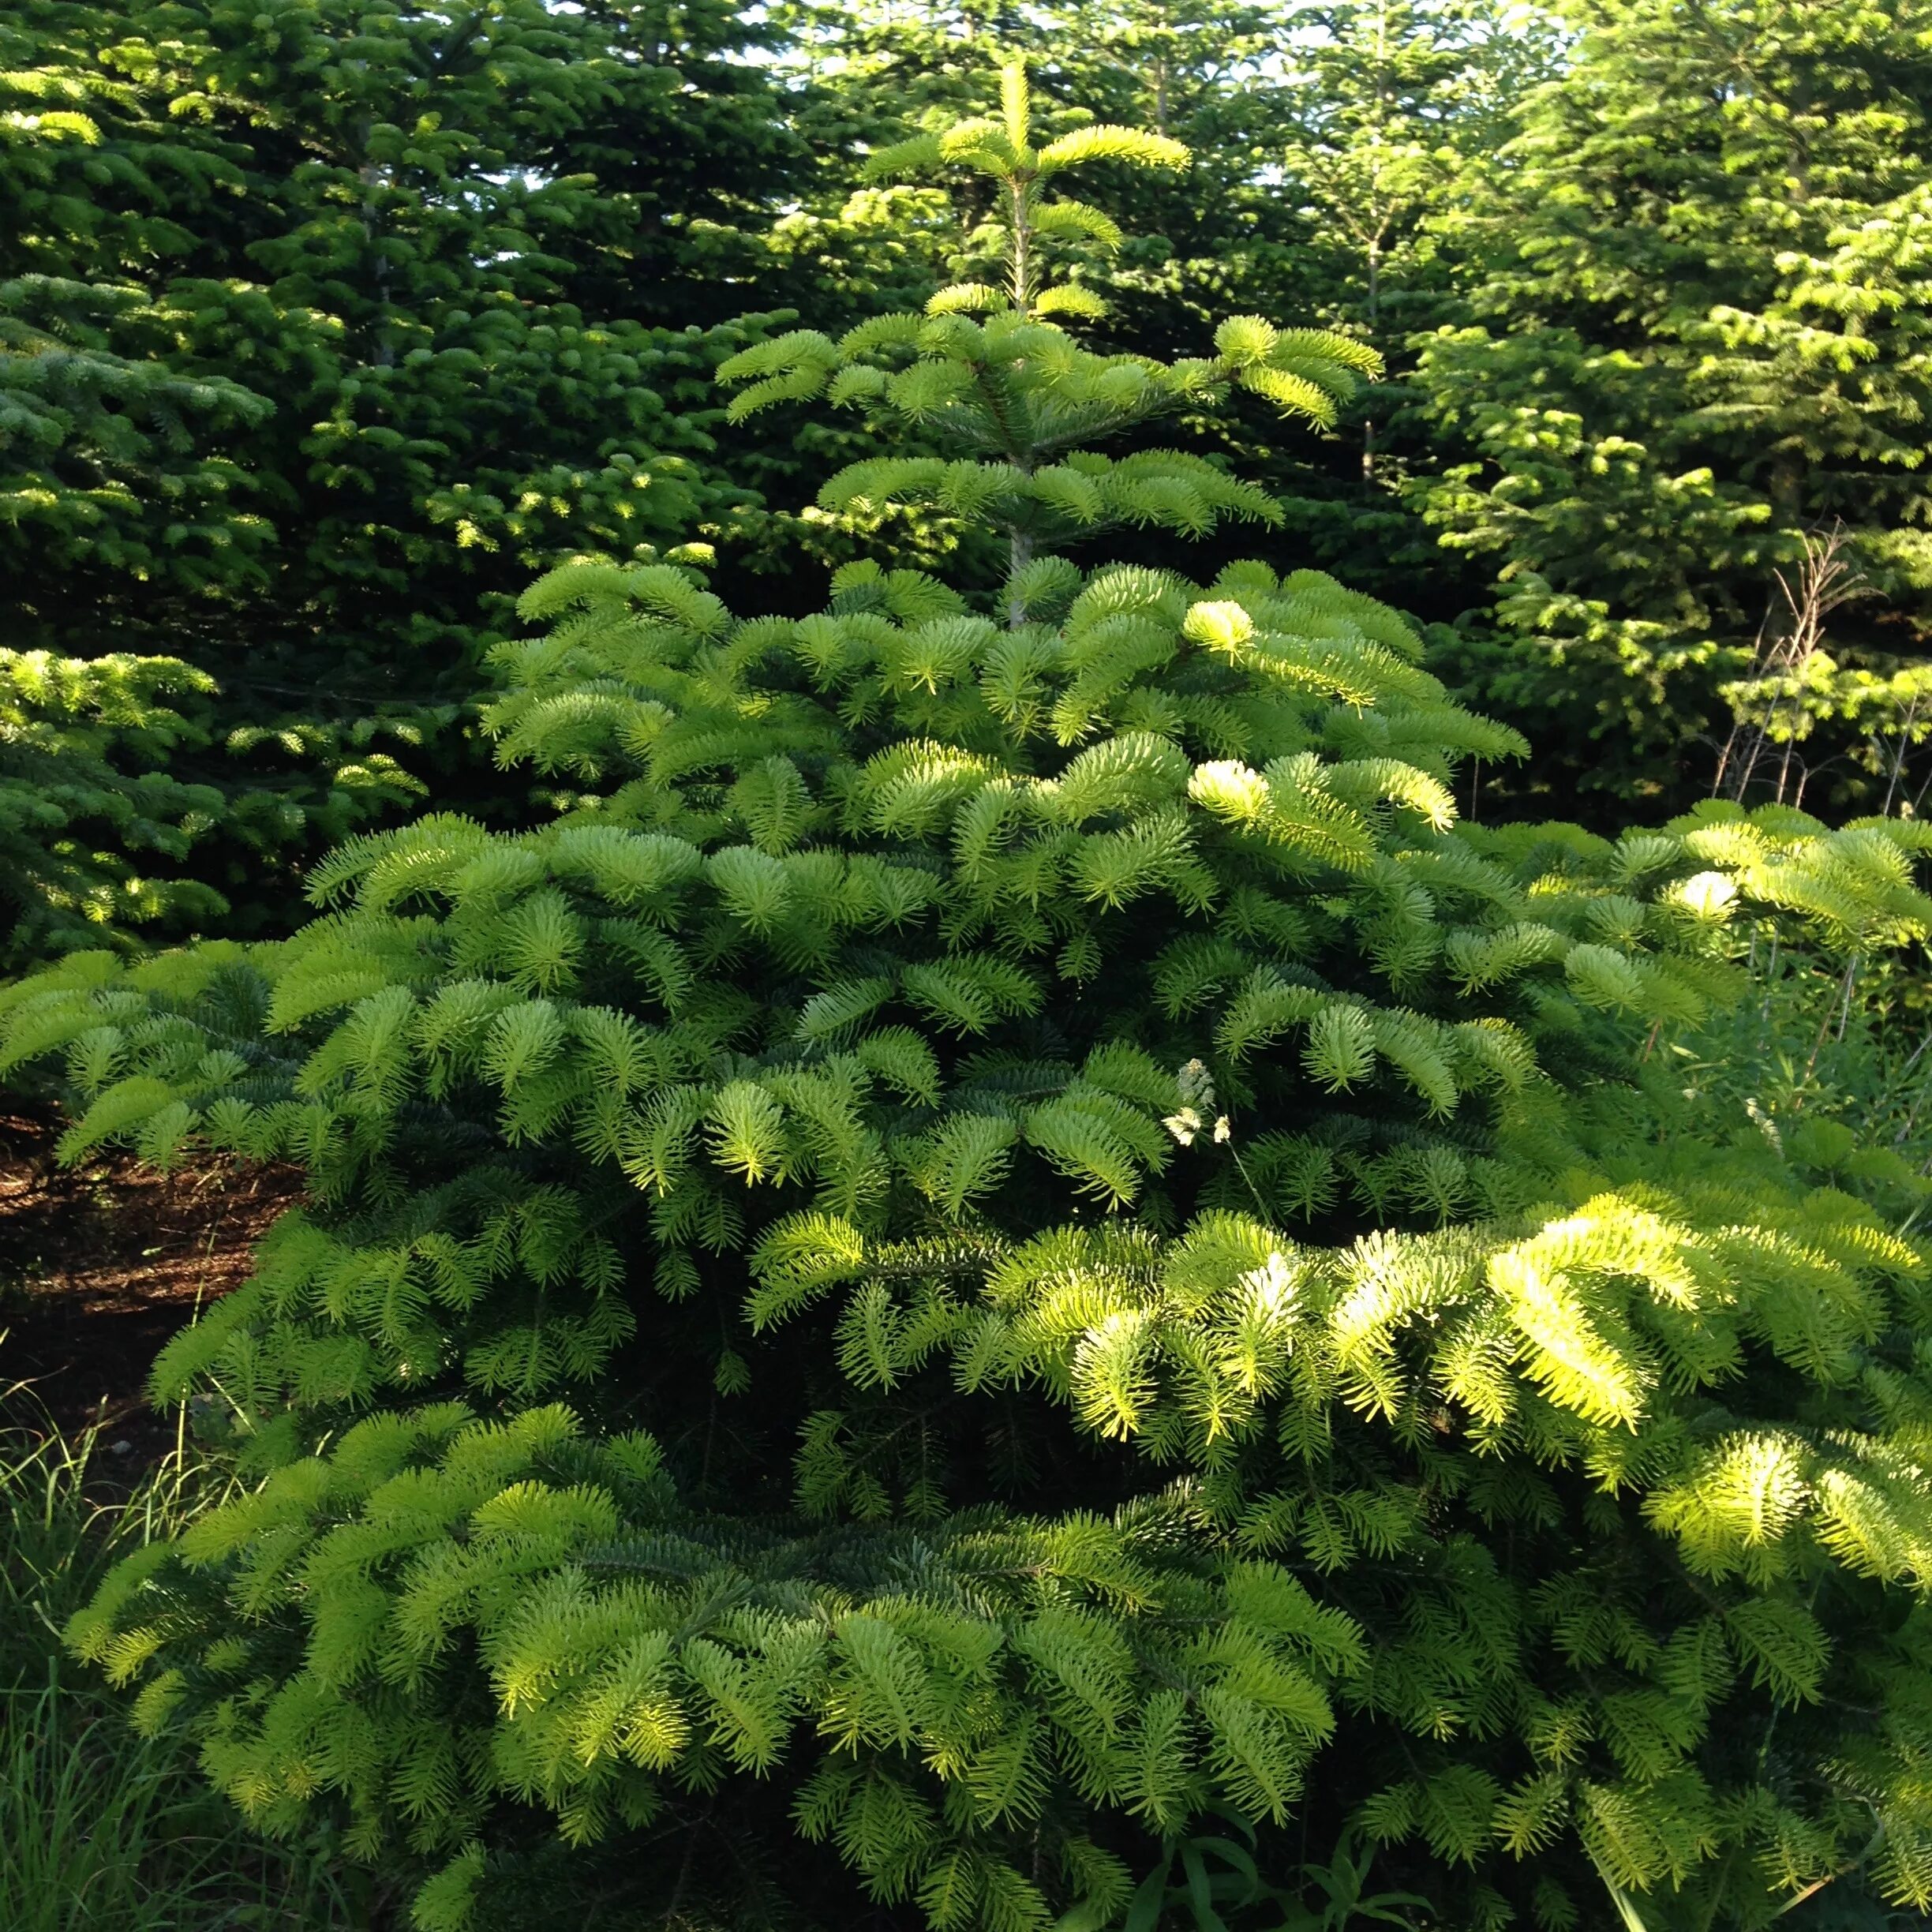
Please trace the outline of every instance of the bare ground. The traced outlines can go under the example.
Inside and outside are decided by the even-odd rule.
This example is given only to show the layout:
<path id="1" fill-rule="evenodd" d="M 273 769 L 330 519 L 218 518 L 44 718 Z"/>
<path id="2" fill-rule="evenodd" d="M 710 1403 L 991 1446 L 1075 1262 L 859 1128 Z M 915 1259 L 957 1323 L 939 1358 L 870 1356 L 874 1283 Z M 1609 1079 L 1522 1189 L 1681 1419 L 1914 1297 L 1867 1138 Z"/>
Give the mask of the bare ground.
<path id="1" fill-rule="evenodd" d="M 145 1462 L 174 1442 L 175 1421 L 150 1409 L 143 1394 L 148 1372 L 159 1347 L 200 1309 L 246 1279 L 253 1245 L 278 1214 L 299 1198 L 301 1174 L 290 1168 L 244 1169 L 229 1164 L 154 1174 L 122 1154 L 92 1157 L 77 1168 L 62 1168 L 54 1156 L 60 1124 L 53 1114 L 0 1101 L 0 1391 L 9 1419 L 51 1418 L 66 1431 L 96 1426 L 108 1451 Z"/>

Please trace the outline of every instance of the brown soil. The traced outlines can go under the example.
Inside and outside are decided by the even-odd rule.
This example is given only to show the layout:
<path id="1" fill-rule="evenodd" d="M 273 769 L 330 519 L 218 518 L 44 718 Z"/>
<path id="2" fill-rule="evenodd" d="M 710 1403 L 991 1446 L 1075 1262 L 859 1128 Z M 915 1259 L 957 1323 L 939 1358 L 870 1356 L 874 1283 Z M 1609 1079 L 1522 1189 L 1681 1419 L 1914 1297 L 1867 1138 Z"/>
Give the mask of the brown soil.
<path id="1" fill-rule="evenodd" d="M 0 1387 L 11 1420 L 47 1416 L 67 1431 L 96 1425 L 109 1451 L 145 1461 L 173 1443 L 175 1422 L 151 1410 L 143 1394 L 147 1374 L 159 1347 L 205 1305 L 246 1279 L 253 1245 L 278 1214 L 299 1197 L 301 1174 L 291 1168 L 242 1169 L 230 1164 L 155 1174 L 122 1154 L 92 1158 L 77 1168 L 61 1167 L 54 1155 L 60 1125 L 54 1115 L 0 1103 Z"/>

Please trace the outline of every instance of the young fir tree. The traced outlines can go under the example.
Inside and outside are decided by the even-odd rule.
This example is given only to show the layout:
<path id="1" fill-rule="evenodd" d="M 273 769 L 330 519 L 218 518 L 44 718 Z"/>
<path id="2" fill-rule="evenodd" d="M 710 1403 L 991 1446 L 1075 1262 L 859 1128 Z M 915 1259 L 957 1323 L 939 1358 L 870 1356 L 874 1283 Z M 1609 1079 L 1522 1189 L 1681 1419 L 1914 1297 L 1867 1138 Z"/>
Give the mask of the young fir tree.
<path id="1" fill-rule="evenodd" d="M 1916 0 L 1879 8 L 1792 0 L 1683 9 L 1661 0 L 1584 0 L 1568 13 L 1581 34 L 1566 72 L 1541 92 L 1508 166 L 1490 177 L 1461 239 L 1488 256 L 1477 327 L 1447 330 L 1428 344 L 1421 380 L 1446 454 L 1467 458 L 1421 486 L 1418 500 L 1449 545 L 1495 565 L 1503 644 L 1473 637 L 1458 675 L 1544 743 L 1541 788 L 1682 799 L 1707 791 L 1732 721 L 1724 686 L 1758 724 L 1810 739 L 1803 754 L 1831 796 L 1877 804 L 1885 796 L 1900 736 L 1920 733 L 1928 608 L 1926 331 L 1932 299 L 1924 249 L 1926 196 L 1932 180 L 1932 14 Z M 1776 687 L 1801 618 L 1777 579 L 1802 567 L 1804 542 L 1839 527 L 1873 594 L 1845 608 L 1795 686 Z"/>
<path id="2" fill-rule="evenodd" d="M 894 289 L 907 295 L 921 269 L 960 270 L 997 257 L 998 235 L 981 231 L 991 208 L 990 184 L 967 174 L 882 207 L 878 185 L 866 172 L 869 155 L 924 128 L 998 110 L 998 85 L 987 56 L 1004 47 L 1028 59 L 1036 125 L 1048 139 L 1094 120 L 1129 122 L 1188 144 L 1195 160 L 1185 171 L 1099 167 L 1087 189 L 1124 230 L 1121 248 L 1077 263 L 1082 279 L 1101 278 L 1120 297 L 1108 334 L 1143 354 L 1170 357 L 1198 338 L 1205 314 L 1295 293 L 1293 245 L 1307 239 L 1301 218 L 1261 178 L 1279 160 L 1280 118 L 1265 71 L 1283 39 L 1266 9 L 1238 0 L 1097 0 L 1053 9 L 927 6 L 910 18 L 886 0 L 844 7 L 799 0 L 780 12 L 791 33 L 788 58 L 807 102 L 799 118 L 820 156 L 822 177 L 811 218 L 781 231 L 835 275 L 840 265 L 833 238 L 849 224 L 862 242 L 855 255 L 889 268 L 863 290 L 858 320 Z M 908 218 L 916 208 L 943 215 L 921 226 Z M 815 283 L 807 305 L 817 311 L 823 293 Z"/>
<path id="3" fill-rule="evenodd" d="M 994 521 L 1013 567 L 987 610 L 924 575 L 852 566 L 814 616 L 740 620 L 688 568 L 575 563 L 532 590 L 489 722 L 503 758 L 573 788 L 554 824 L 513 836 L 447 813 L 343 847 L 312 879 L 320 917 L 287 942 L 68 962 L 6 996 L 7 1065 L 58 1055 L 86 1108 L 67 1144 L 300 1159 L 313 1199 L 276 1225 L 251 1282 L 170 1346 L 154 1383 L 227 1432 L 254 1485 L 123 1566 L 72 1633 L 268 1829 L 335 1815 L 358 1855 L 429 1871 L 411 1910 L 421 1931 L 522 1923 L 576 1882 L 586 1923 L 881 1923 L 1098 1932 L 1204 1813 L 1237 1814 L 1275 1879 L 1366 1829 L 1398 1881 L 1456 1926 L 1606 1923 L 1611 1893 L 1648 1925 L 1750 1924 L 1851 1870 L 1898 1900 L 1932 1900 L 1926 1575 L 1932 1562 L 1923 1260 L 1891 1218 L 1925 1192 L 1904 1162 L 1833 1125 L 1699 1109 L 1675 1070 L 1675 1038 L 1751 987 L 1750 938 L 1776 925 L 1843 957 L 1932 931 L 1911 828 L 1721 808 L 1612 844 L 1555 825 L 1485 833 L 1456 822 L 1456 768 L 1515 741 L 1451 701 L 1398 617 L 1324 576 L 1248 562 L 1202 586 L 1105 552 L 1083 569 L 1057 545 L 1274 510 L 1189 453 L 1092 445 L 1230 384 L 1320 417 L 1360 351 L 1242 317 L 1181 365 L 1094 355 L 1077 339 L 1089 298 L 1043 271 L 1061 238 L 1105 232 L 1059 185 L 1086 160 L 1178 165 L 1170 141 L 1100 125 L 1036 145 L 1017 72 L 1002 108 L 894 158 L 982 172 L 1007 211 L 1005 276 L 832 340 L 803 334 L 739 360 L 740 409 L 789 396 L 920 423 L 953 456 L 881 459 L 833 486 L 833 501 L 919 493 Z"/>
<path id="4" fill-rule="evenodd" d="M 946 192 L 882 186 L 863 174 L 867 153 L 923 126 L 998 107 L 983 51 L 1005 44 L 1028 54 L 1042 125 L 1058 135 L 1092 117 L 1142 125 L 1184 141 L 1195 157 L 1185 171 L 1098 168 L 1084 192 L 1125 232 L 1123 246 L 1066 264 L 1110 304 L 1097 336 L 1114 349 L 1166 360 L 1184 356 L 1230 310 L 1317 316 L 1398 356 L 1413 331 L 1469 316 L 1458 290 L 1459 258 L 1434 237 L 1429 220 L 1468 193 L 1465 175 L 1503 140 L 1512 107 L 1547 65 L 1548 36 L 1484 6 L 1417 9 L 1387 0 L 1272 10 L 1233 0 L 1083 0 L 1029 10 L 821 5 L 803 0 L 784 11 L 805 127 L 819 159 L 816 189 L 774 236 L 789 266 L 815 282 L 787 298 L 824 328 L 902 305 L 922 271 L 946 279 L 983 279 L 1000 245 L 983 179 L 961 177 Z M 1209 427 L 1249 475 L 1275 493 L 1312 560 L 1346 560 L 1352 578 L 1446 620 L 1482 593 L 1479 571 L 1456 583 L 1425 525 L 1399 496 L 1422 444 L 1400 382 L 1316 443 L 1237 395 Z M 1157 553 L 1189 567 L 1180 548 Z"/>
<path id="5" fill-rule="evenodd" d="M 455 9 L 305 0 L 104 6 L 92 0 L 27 0 L 0 22 L 0 348 L 5 349 L 0 573 L 11 646 L 69 665 L 161 650 L 193 667 L 170 770 L 223 795 L 186 872 L 238 894 L 230 928 L 298 904 L 293 863 L 410 792 L 399 759 L 464 794 L 455 727 L 515 592 L 536 570 L 578 551 L 647 558 L 685 538 L 728 530 L 753 500 L 721 481 L 702 423 L 712 369 L 747 334 L 646 325 L 705 313 L 702 291 L 721 286 L 743 306 L 758 251 L 742 224 L 784 175 L 788 144 L 759 71 L 728 58 L 746 32 L 728 8 L 633 3 L 562 12 L 528 0 Z M 97 813 L 88 830 L 111 871 L 140 863 Z"/>

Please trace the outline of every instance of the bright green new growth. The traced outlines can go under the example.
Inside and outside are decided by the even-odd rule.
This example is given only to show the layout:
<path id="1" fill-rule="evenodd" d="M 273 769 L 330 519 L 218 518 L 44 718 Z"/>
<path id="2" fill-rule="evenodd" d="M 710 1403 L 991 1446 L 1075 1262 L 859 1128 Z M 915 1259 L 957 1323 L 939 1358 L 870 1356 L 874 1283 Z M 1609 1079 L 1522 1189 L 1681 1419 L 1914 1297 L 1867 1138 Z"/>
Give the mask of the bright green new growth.
<path id="1" fill-rule="evenodd" d="M 533 590 L 489 721 L 503 756 L 571 788 L 552 825 L 510 836 L 447 814 L 343 847 L 311 882 L 321 917 L 282 945 L 204 947 L 133 966 L 87 954 L 0 996 L 0 1068 L 60 1056 L 86 1108 L 69 1151 L 122 1141 L 163 1162 L 197 1144 L 305 1163 L 313 1196 L 263 1244 L 257 1275 L 165 1353 L 157 1392 L 212 1396 L 261 1486 L 125 1565 L 72 1631 L 161 1727 L 188 1727 L 215 1781 L 271 1829 L 327 1807 L 366 1857 L 421 1862 L 422 1932 L 503 1922 L 543 1821 L 638 1912 L 755 1923 L 765 1909 L 721 1856 L 693 1894 L 680 1846 L 783 1847 L 787 1907 L 829 1924 L 880 1901 L 944 1932 L 1098 1932 L 1202 1813 L 1226 1807 L 1260 1828 L 1277 1873 L 1365 1832 L 1451 1925 L 1601 1923 L 1605 1881 L 1674 1923 L 1750 1924 L 1863 1859 L 1888 1897 L 1932 1902 L 1924 1577 L 1932 1564 L 1923 1261 L 1896 1226 L 1926 1190 L 1901 1160 L 1829 1121 L 1729 1119 L 1685 1093 L 1672 1043 L 1748 990 L 1754 937 L 1866 954 L 1932 933 L 1917 827 L 1720 807 L 1611 843 L 1560 826 L 1485 831 L 1457 822 L 1458 766 L 1517 747 L 1445 694 L 1398 616 L 1316 574 L 1237 564 L 1210 582 L 1039 555 L 1017 564 L 995 621 L 928 576 L 851 566 L 817 616 L 740 620 L 689 570 L 575 564 Z M 1087 391 L 1072 349 L 1018 365 L 1035 421 Z"/>
<path id="2" fill-rule="evenodd" d="M 1279 1819 L 1339 1725 L 1358 1760 L 1409 1740 L 1360 1794 L 1375 1829 L 1455 1861 L 1533 1851 L 1571 1829 L 1623 1885 L 1805 1882 L 1854 1830 L 1829 1788 L 1781 1795 L 1725 1769 L 1720 1741 L 1769 1698 L 1795 1704 L 1889 1810 L 1892 1888 L 1923 1896 L 1910 1739 L 1814 1701 L 1881 1647 L 1837 1659 L 1817 1605 L 1857 1575 L 1907 1580 L 1932 1559 L 1916 1441 L 1918 1256 L 1848 1193 L 1806 1185 L 1808 1159 L 1896 1189 L 1883 1161 L 1667 1140 L 1661 1098 L 1593 1080 L 1628 1040 L 1731 993 L 1741 893 L 1869 942 L 1931 923 L 1896 826 L 1835 833 L 1723 813 L 1614 847 L 1559 831 L 1458 831 L 1444 781 L 1463 750 L 1503 746 L 1432 687 L 1398 620 L 1333 586 L 1247 565 L 1204 589 L 1118 567 L 1058 583 L 1059 618 L 996 628 L 928 579 L 854 568 L 822 617 L 741 623 L 680 571 L 571 567 L 531 593 L 551 635 L 506 653 L 502 746 L 589 788 L 553 829 L 513 838 L 446 818 L 346 848 L 314 884 L 335 912 L 283 946 L 69 965 L 13 998 L 9 1058 L 63 1046 L 92 1104 L 72 1145 L 129 1138 L 163 1159 L 188 1139 L 309 1161 L 320 1199 L 275 1230 L 256 1280 L 168 1351 L 159 1389 L 219 1385 L 238 1405 L 267 1486 L 120 1577 L 76 1637 L 143 1694 L 148 1722 L 185 1704 L 219 1783 L 271 1824 L 327 1795 L 371 1855 L 397 1840 L 455 1857 L 418 1922 L 460 1926 L 504 1803 L 545 1804 L 572 1842 L 602 1837 L 800 1759 L 793 1821 L 940 1926 L 1105 1922 L 1125 1896 L 1118 1824 L 1170 1831 L 1210 1800 Z M 1097 1512 L 1032 1492 L 989 1514 L 981 1414 L 1024 1392 L 1048 1465 L 1061 1434 L 1121 1443 Z M 689 1442 L 720 1410 L 766 1455 L 792 1440 L 791 1489 L 724 1505 Z M 1806 1421 L 1724 1406 L 1769 1374 L 1805 1390 Z M 635 1334 L 680 1362 L 635 1415 Z M 1790 1880 L 1707 1862 L 1731 1844 L 1785 1858 Z M 710 1506 L 681 1500 L 657 1440 L 605 1431 L 646 1419 Z"/>
<path id="3" fill-rule="evenodd" d="M 1166 365 L 1142 356 L 1097 354 L 1082 347 L 1053 316 L 1095 320 L 1106 313 L 1099 294 L 1075 283 L 1048 283 L 1042 257 L 1048 245 L 1069 238 L 1110 252 L 1122 241 L 1118 226 L 1099 208 L 1048 193 L 1067 170 L 1099 160 L 1143 169 L 1182 169 L 1190 157 L 1179 141 L 1144 131 L 1104 125 L 1081 127 L 1035 149 L 1025 69 L 1014 63 L 1002 73 L 1003 119 L 972 119 L 879 152 L 870 170 L 880 178 L 970 169 L 997 182 L 1004 219 L 1005 286 L 961 283 L 938 290 L 923 313 L 871 318 L 835 343 L 818 331 L 796 331 L 747 350 L 721 365 L 721 380 L 750 383 L 732 401 L 734 421 L 784 400 L 878 408 L 908 430 L 968 453 L 959 457 L 888 457 L 848 465 L 824 486 L 821 508 L 874 515 L 899 504 L 920 502 L 994 527 L 1008 539 L 1011 571 L 1021 571 L 1038 554 L 1127 525 L 1205 536 L 1226 518 L 1279 525 L 1282 514 L 1271 497 L 1199 455 L 1170 449 L 1144 450 L 1117 459 L 1079 446 L 1118 436 L 1162 415 L 1220 402 L 1233 385 L 1256 393 L 1283 413 L 1322 425 L 1380 359 L 1360 343 L 1324 331 L 1280 329 L 1257 316 L 1231 317 L 1215 333 L 1216 356 Z M 1007 599 L 1009 622 L 1024 622 L 1024 594 L 1014 590 Z"/>

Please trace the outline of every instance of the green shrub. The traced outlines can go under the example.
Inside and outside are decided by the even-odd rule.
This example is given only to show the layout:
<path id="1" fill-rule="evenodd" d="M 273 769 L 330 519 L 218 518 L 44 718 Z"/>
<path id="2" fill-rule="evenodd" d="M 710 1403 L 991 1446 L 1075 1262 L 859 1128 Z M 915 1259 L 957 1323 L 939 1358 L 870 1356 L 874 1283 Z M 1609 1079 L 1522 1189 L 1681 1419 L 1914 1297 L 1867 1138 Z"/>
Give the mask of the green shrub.
<path id="1" fill-rule="evenodd" d="M 1237 380 L 1316 414 L 1348 373 L 1326 340 L 1230 323 L 1215 361 L 1170 371 L 1081 351 L 1017 269 L 1014 290 L 942 295 L 932 316 L 762 351 L 739 374 L 922 421 L 962 452 L 952 468 L 867 473 L 994 515 L 1015 559 L 993 617 L 922 575 L 849 567 L 818 616 L 740 622 L 689 571 L 579 564 L 526 600 L 545 634 L 500 653 L 500 750 L 567 787 L 553 825 L 509 837 L 446 814 L 343 848 L 312 881 L 322 916 L 290 942 L 122 964 L 80 957 L 6 997 L 7 1065 L 60 1051 L 85 1107 L 69 1149 L 126 1140 L 160 1162 L 193 1142 L 306 1162 L 315 1200 L 273 1230 L 253 1280 L 165 1352 L 155 1387 L 169 1400 L 214 1385 L 253 1488 L 127 1560 L 71 1627 L 157 1735 L 193 1735 L 211 1777 L 271 1831 L 339 1818 L 358 1855 L 429 1869 L 413 1910 L 423 1931 L 522 1919 L 567 1881 L 623 1915 L 585 1922 L 849 1918 L 857 1883 L 898 1923 L 1092 1932 L 1211 1810 L 1256 1828 L 1275 1885 L 1336 1846 L 1331 1881 L 1416 1892 L 1456 1926 L 1603 1924 L 1609 1898 L 1674 1924 L 1759 1924 L 1805 1888 L 1860 1867 L 1892 1899 L 1932 1899 L 1926 1619 L 1913 1593 L 1932 1556 L 1923 1259 L 1893 1225 L 1925 1190 L 1897 1154 L 1767 1136 L 1732 1095 L 1683 1077 L 1675 1048 L 1751 990 L 1755 935 L 1868 956 L 1932 929 L 1913 827 L 1722 808 L 1610 843 L 1564 826 L 1459 826 L 1458 764 L 1512 747 L 1425 672 L 1402 620 L 1322 576 L 1237 563 L 1200 586 L 1118 560 L 1084 570 L 1047 550 L 1106 522 L 1198 527 L 1255 504 L 1172 453 L 1067 451 Z M 1009 198 L 1015 258 L 1055 231 L 1015 81 L 1005 126 L 974 124 L 923 155 L 979 167 Z"/>

